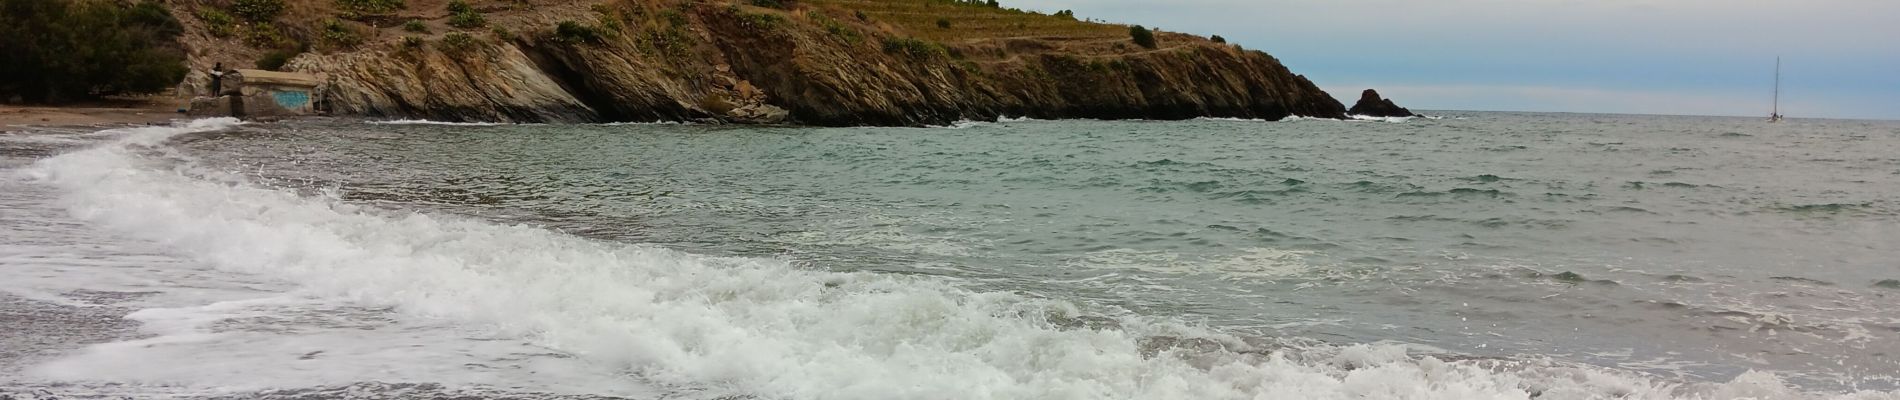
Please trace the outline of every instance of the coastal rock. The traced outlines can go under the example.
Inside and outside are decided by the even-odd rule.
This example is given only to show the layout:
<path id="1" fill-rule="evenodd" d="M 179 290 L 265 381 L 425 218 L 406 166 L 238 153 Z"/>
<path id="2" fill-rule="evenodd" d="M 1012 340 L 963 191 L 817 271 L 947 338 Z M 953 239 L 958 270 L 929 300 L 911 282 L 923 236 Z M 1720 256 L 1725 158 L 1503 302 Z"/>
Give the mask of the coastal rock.
<path id="1" fill-rule="evenodd" d="M 784 10 L 699 1 L 666 6 L 669 22 L 621 25 L 621 31 L 585 40 L 562 37 L 552 29 L 559 22 L 594 19 L 585 3 L 538 3 L 534 14 L 492 16 L 490 23 L 518 35 L 476 35 L 473 46 L 404 43 L 406 34 L 393 31 L 348 50 L 304 53 L 285 68 L 321 77 L 319 109 L 332 115 L 464 121 L 527 122 L 717 121 L 736 123 L 791 123 L 830 126 L 899 126 L 944 125 L 960 120 L 992 120 L 1003 117 L 1179 120 L 1205 116 L 1277 120 L 1291 116 L 1345 118 L 1345 106 L 1269 55 L 1182 35 L 1168 38 L 1172 47 L 1151 50 L 1115 44 L 1127 40 L 1125 29 L 1106 29 L 1106 37 L 1085 42 L 1063 37 L 978 37 L 942 42 L 916 39 L 881 22 L 854 17 L 852 11 L 816 6 Z M 187 43 L 198 46 L 242 46 L 232 42 Z"/>
<path id="2" fill-rule="evenodd" d="M 726 114 L 726 121 L 744 124 L 776 124 L 785 122 L 789 115 L 787 110 L 767 104 L 758 104 L 736 108 Z"/>
<path id="3" fill-rule="evenodd" d="M 1354 106 L 1349 109 L 1348 113 L 1352 115 L 1374 117 L 1412 117 L 1417 115 L 1409 110 L 1399 106 L 1389 99 L 1382 98 L 1375 89 L 1366 89 L 1362 94 L 1361 98 Z"/>

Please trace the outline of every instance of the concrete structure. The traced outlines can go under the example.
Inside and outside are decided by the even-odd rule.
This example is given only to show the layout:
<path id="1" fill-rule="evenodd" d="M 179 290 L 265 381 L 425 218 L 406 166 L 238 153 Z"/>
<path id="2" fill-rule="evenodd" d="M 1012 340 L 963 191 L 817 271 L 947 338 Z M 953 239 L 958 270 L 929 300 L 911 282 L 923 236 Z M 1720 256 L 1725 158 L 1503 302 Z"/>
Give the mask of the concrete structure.
<path id="1" fill-rule="evenodd" d="M 248 69 L 239 69 L 225 73 L 220 85 L 223 92 L 213 97 L 199 97 L 192 100 L 188 114 L 192 116 L 232 116 L 242 118 L 302 116 L 315 115 L 316 89 L 320 82 L 317 77 L 309 74 Z"/>

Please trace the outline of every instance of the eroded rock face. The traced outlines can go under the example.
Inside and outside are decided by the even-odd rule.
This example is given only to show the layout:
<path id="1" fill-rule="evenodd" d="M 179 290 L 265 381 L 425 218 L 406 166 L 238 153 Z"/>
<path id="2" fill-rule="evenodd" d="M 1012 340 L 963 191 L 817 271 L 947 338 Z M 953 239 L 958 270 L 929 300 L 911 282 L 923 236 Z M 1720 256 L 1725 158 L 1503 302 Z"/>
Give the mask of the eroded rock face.
<path id="1" fill-rule="evenodd" d="M 1199 117 L 1278 119 L 1293 115 L 1343 119 L 1347 109 L 1304 77 L 1294 74 L 1268 54 L 1207 42 L 1156 50 L 1082 55 L 1030 39 L 1014 39 L 981 58 L 962 58 L 960 47 L 936 52 L 891 51 L 868 25 L 856 39 L 814 24 L 791 21 L 762 25 L 746 13 L 771 12 L 718 6 L 710 2 L 685 9 L 681 38 L 661 49 L 654 46 L 649 33 L 627 32 L 593 43 L 562 42 L 543 32 L 504 40 L 485 36 L 478 47 L 449 54 L 432 46 L 405 47 L 395 43 L 368 44 L 351 52 L 300 55 L 287 69 L 319 75 L 325 81 L 319 106 L 333 115 L 472 121 L 537 122 L 672 121 L 721 121 L 733 123 L 792 123 L 833 126 L 872 125 L 940 125 L 959 120 L 993 120 L 1000 117 L 1131 119 L 1183 119 Z M 537 27 L 520 25 L 515 32 L 535 32 Z"/>
<path id="2" fill-rule="evenodd" d="M 1351 115 L 1375 117 L 1411 117 L 1416 115 L 1407 109 L 1397 105 L 1389 99 L 1382 98 L 1376 90 L 1368 89 L 1362 92 L 1362 98 L 1347 112 Z"/>

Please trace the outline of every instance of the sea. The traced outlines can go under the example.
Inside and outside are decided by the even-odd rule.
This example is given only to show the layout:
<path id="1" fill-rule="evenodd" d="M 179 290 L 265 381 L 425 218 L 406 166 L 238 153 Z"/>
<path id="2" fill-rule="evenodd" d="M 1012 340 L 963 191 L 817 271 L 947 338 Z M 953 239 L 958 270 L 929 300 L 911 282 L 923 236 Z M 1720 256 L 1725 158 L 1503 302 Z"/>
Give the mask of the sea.
<path id="1" fill-rule="evenodd" d="M 1161 121 L 1007 120 L 922 128 L 835 128 L 662 124 L 485 124 L 327 119 L 269 122 L 205 119 L 129 128 L 18 127 L 0 135 L 0 399 L 1790 399 L 1900 399 L 1900 121 L 1744 118 L 1446 111 L 1422 118 Z"/>

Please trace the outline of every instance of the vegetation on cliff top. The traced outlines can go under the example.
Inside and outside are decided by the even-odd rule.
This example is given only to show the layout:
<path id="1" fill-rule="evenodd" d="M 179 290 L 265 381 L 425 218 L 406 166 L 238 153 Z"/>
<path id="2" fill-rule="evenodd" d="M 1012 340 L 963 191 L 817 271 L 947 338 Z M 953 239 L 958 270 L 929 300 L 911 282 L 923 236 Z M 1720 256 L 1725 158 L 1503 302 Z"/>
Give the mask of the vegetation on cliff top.
<path id="1" fill-rule="evenodd" d="M 184 29 L 166 8 L 156 3 L 144 2 L 129 5 L 106 0 L 0 0 L 0 61 L 0 97 L 0 101 L 57 102 L 91 99 L 105 95 L 154 92 L 174 86 L 186 73 L 185 52 L 176 39 Z"/>

